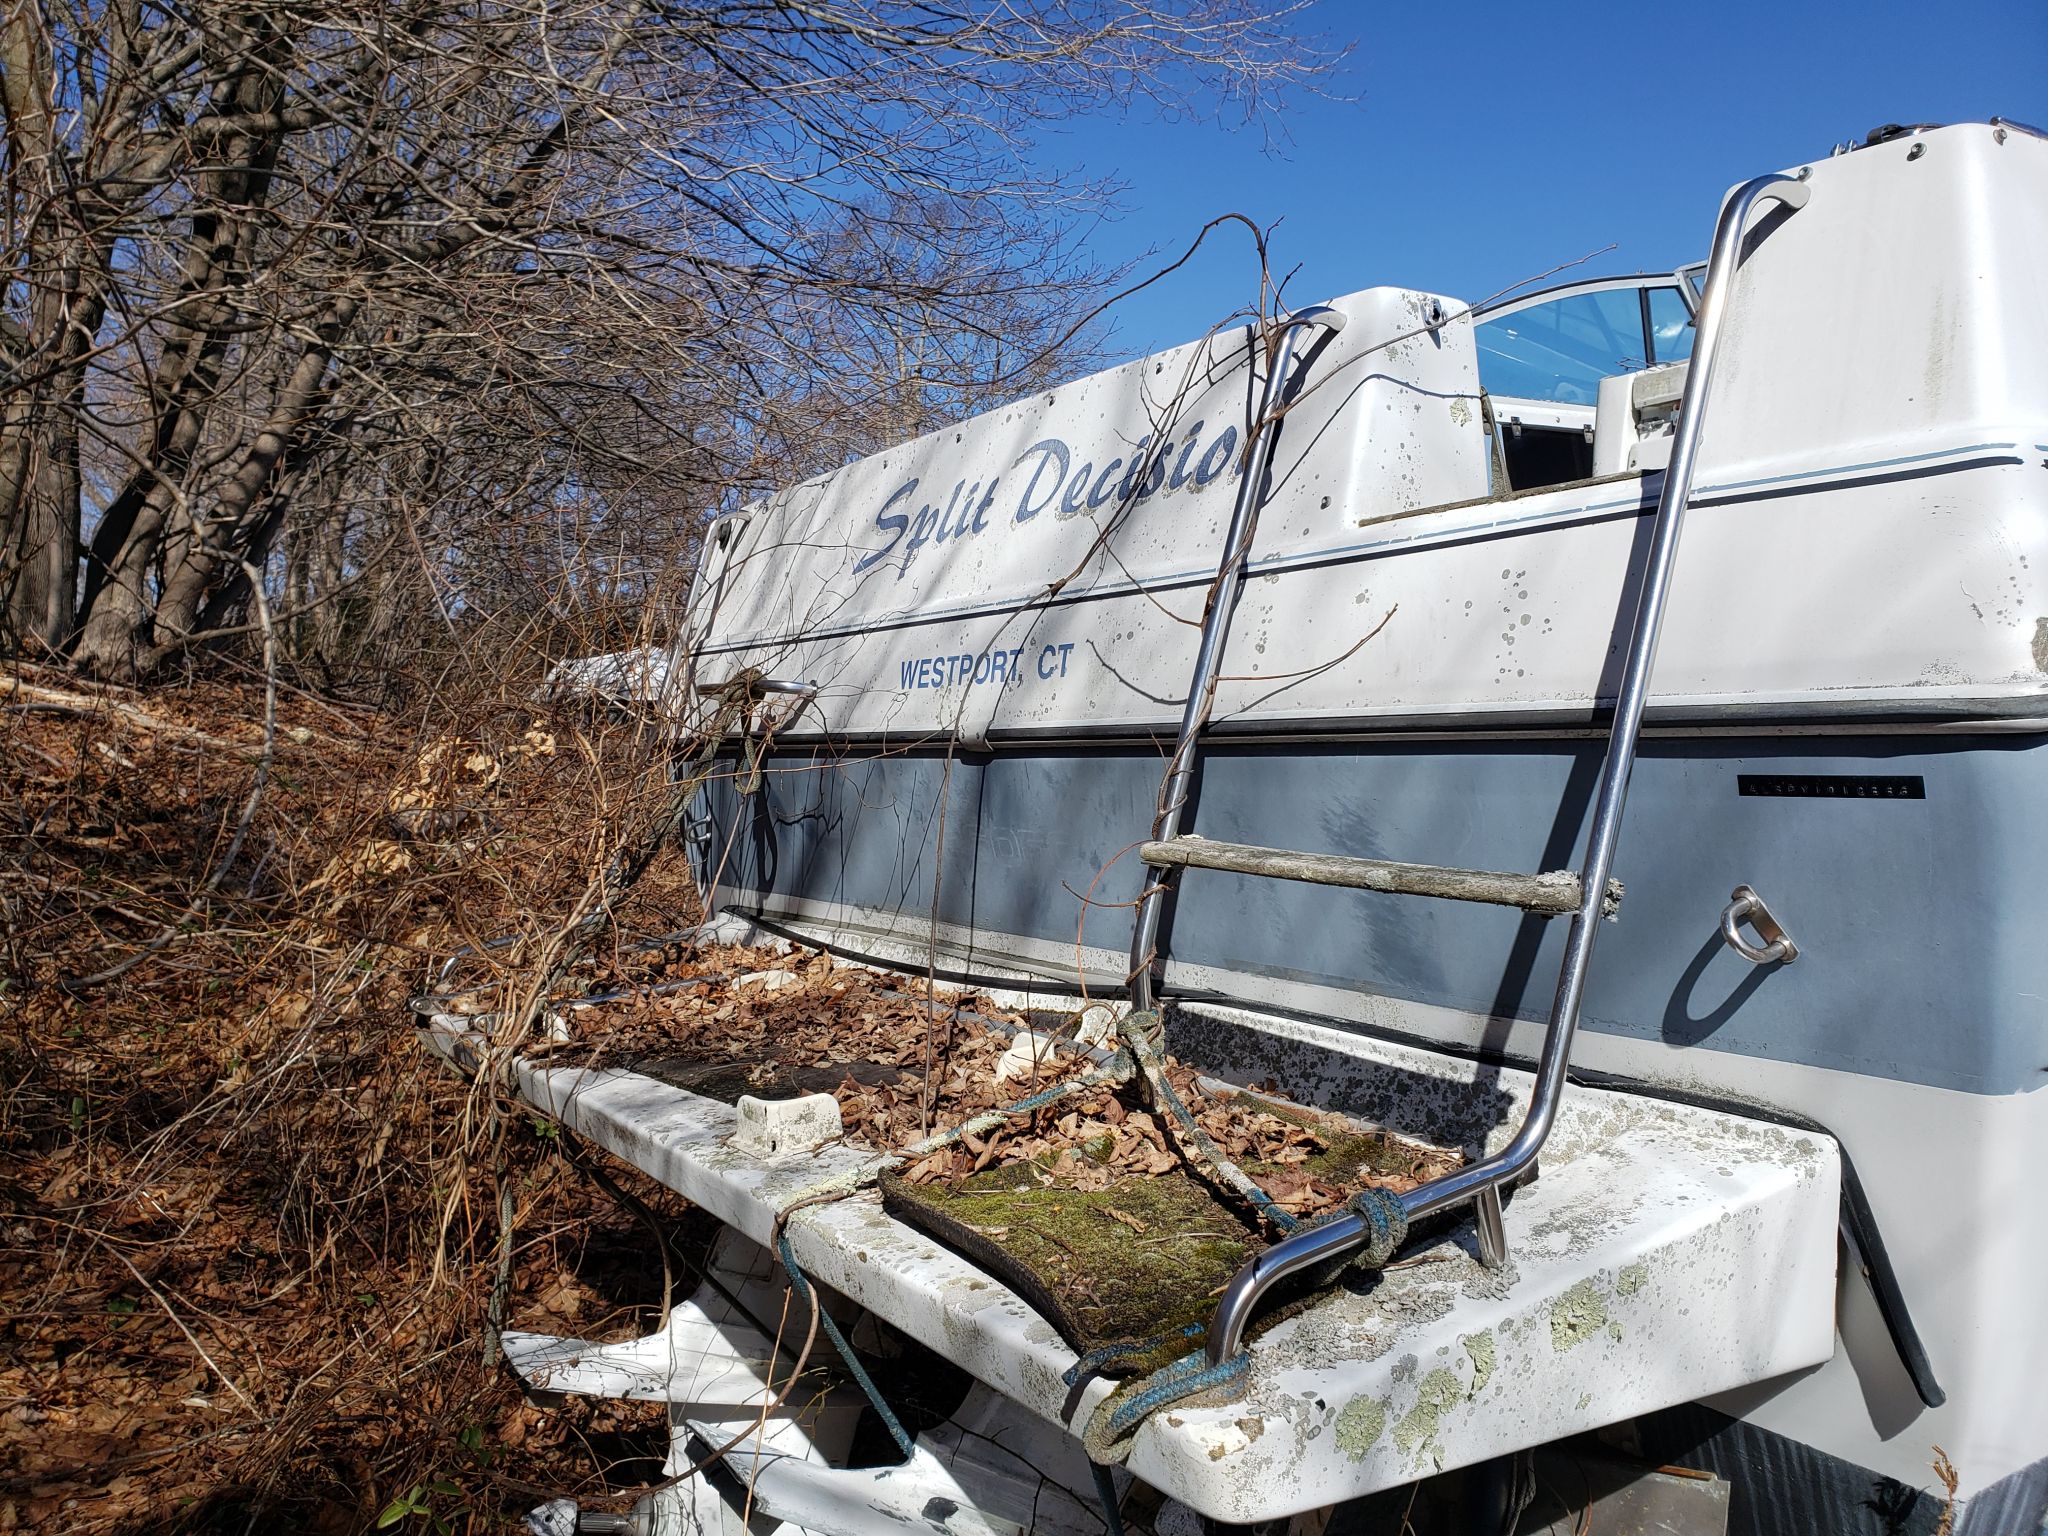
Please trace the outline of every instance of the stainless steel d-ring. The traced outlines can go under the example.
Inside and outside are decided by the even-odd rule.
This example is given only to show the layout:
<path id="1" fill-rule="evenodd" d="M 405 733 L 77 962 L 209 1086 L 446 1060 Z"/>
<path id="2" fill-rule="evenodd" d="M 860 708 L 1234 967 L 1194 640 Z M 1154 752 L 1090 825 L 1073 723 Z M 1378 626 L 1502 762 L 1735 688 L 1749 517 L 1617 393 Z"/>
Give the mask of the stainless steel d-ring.
<path id="1" fill-rule="evenodd" d="M 1730 902 L 1721 915 L 1720 932 L 1727 945 L 1753 964 L 1762 965 L 1781 963 L 1789 964 L 1799 956 L 1797 946 L 1757 893 L 1746 884 L 1735 887 Z M 1742 936 L 1739 925 L 1748 922 L 1766 942 L 1761 946 L 1752 944 Z"/>

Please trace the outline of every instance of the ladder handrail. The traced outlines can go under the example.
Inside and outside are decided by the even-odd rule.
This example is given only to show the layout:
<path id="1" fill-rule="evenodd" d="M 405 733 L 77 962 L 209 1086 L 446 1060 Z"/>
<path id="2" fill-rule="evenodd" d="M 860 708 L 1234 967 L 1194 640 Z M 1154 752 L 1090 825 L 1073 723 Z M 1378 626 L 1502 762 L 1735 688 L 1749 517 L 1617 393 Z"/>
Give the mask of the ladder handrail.
<path id="1" fill-rule="evenodd" d="M 1510 906 L 1541 915 L 1567 915 L 1580 907 L 1582 895 L 1577 871 L 1557 870 L 1527 874 L 1278 849 L 1210 839 L 1189 834 L 1167 841 L 1140 844 L 1137 856 L 1154 867 L 1203 868 L 1276 879 L 1440 899 Z M 1617 916 L 1623 894 L 1620 882 L 1611 880 L 1602 915 Z"/>
<path id="2" fill-rule="evenodd" d="M 1773 198 L 1794 211 L 1806 205 L 1811 189 L 1799 178 L 1775 173 L 1755 178 L 1738 188 L 1723 207 L 1717 223 L 1684 397 L 1653 523 L 1652 540 L 1616 705 L 1581 877 L 1581 906 L 1574 912 L 1527 1115 L 1514 1138 L 1501 1150 L 1400 1196 L 1401 1206 L 1410 1220 L 1496 1194 L 1533 1164 L 1551 1129 L 1566 1078 L 1604 892 L 1611 872 L 1685 509 L 1690 494 L 1715 357 L 1737 272 L 1748 215 L 1759 202 Z M 1207 1354 L 1213 1364 L 1234 1358 L 1257 1302 L 1272 1285 L 1300 1271 L 1358 1249 L 1368 1235 L 1365 1220 L 1349 1212 L 1322 1225 L 1288 1236 L 1248 1262 L 1227 1285 L 1208 1330 Z"/>
<path id="3" fill-rule="evenodd" d="M 1193 770 L 1196 747 L 1207 718 L 1228 631 L 1242 583 L 1248 547 L 1256 526 L 1279 417 L 1274 413 L 1287 390 L 1296 337 L 1305 327 L 1316 326 L 1340 333 L 1349 317 L 1331 306 L 1315 304 L 1278 320 L 1279 339 L 1261 396 L 1252 439 L 1204 619 L 1181 725 L 1162 786 L 1152 834 L 1153 840 L 1170 840 L 1179 830 Z M 1152 971 L 1166 888 L 1148 874 L 1140 894 L 1130 950 L 1132 1003 L 1141 1012 L 1154 1006 Z"/>

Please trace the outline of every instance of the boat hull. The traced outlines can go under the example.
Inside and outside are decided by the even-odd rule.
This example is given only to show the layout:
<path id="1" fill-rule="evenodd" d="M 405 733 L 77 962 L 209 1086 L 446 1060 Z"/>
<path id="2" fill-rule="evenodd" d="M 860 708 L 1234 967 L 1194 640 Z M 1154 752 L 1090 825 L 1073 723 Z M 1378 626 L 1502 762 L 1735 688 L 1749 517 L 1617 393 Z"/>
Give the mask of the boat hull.
<path id="1" fill-rule="evenodd" d="M 1837 1301 L 1842 1350 L 1825 1366 L 1717 1404 L 1738 1420 L 1912 1486 L 1929 1484 L 1930 1445 L 1969 1448 L 1968 1492 L 2026 1472 L 2048 1446 L 2048 1417 L 2022 1347 L 2037 1310 L 2028 1281 L 2048 1260 L 2024 1171 L 2048 1161 L 2048 945 L 2037 942 L 2048 914 L 2048 738 L 2011 732 L 1732 734 L 1664 731 L 1643 746 L 1617 871 L 1626 888 L 1619 919 L 1601 930 L 1573 1063 L 1582 1077 L 1826 1128 L 1867 1198 L 1878 1262 L 1895 1276 L 1906 1320 L 1948 1402 L 1930 1408 L 1903 1361 L 1897 1325 L 1852 1262 Z M 771 753 L 755 794 L 721 776 L 700 799 L 700 871 L 715 904 L 901 967 L 1063 989 L 1117 989 L 1161 767 L 1157 750 L 1099 745 L 894 754 L 850 744 Z M 1495 1063 L 1533 1059 L 1558 968 L 1564 925 L 1510 911 L 1189 870 L 1167 925 L 1168 994 L 1226 1000 Z M 1508 871 L 1576 866 L 1601 745 L 1584 737 L 1386 739 L 1214 742 L 1204 757 L 1193 824 L 1207 837 Z M 1760 891 L 1801 946 L 1796 964 L 1754 967 L 1724 945 L 1718 920 L 1737 883 Z"/>

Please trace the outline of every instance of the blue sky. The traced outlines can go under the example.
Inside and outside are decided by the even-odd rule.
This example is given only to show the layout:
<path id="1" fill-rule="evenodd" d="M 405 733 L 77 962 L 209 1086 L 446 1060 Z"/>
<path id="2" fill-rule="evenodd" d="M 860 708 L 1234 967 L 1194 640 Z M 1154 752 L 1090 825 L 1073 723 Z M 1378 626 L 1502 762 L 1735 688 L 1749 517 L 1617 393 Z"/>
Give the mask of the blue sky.
<path id="1" fill-rule="evenodd" d="M 1703 254 L 1721 192 L 1746 176 L 1811 159 L 1885 121 L 1981 121 L 1995 114 L 2048 126 L 2048 0 L 1740 4 L 1402 7 L 1324 0 L 1309 23 L 1358 44 L 1329 85 L 1342 100 L 1295 99 L 1273 147 L 1240 122 L 1088 119 L 1040 140 L 1041 160 L 1126 182 L 1117 216 L 1086 231 L 1086 250 L 1107 265 L 1155 252 L 1176 257 L 1209 217 L 1232 210 L 1277 226 L 1271 245 L 1276 273 L 1298 265 L 1286 295 L 1298 304 L 1387 282 L 1473 300 L 1613 242 L 1616 248 L 1564 276 L 1667 269 Z M 1256 268 L 1249 238 L 1220 231 L 1187 268 L 1116 307 L 1108 351 L 1121 358 L 1190 339 L 1255 296 Z"/>

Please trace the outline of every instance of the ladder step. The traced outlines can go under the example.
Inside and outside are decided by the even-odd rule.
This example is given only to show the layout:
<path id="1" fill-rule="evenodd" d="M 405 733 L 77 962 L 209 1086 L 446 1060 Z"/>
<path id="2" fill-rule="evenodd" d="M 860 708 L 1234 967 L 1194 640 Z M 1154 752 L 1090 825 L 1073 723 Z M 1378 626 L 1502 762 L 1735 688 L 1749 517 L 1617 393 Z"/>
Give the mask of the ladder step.
<path id="1" fill-rule="evenodd" d="M 1143 863 L 1163 867 L 1198 867 L 1269 878 L 1515 907 L 1544 916 L 1577 912 L 1583 891 L 1579 875 L 1566 869 L 1530 875 L 1291 851 L 1183 835 L 1170 840 L 1145 842 L 1138 850 Z M 1610 918 L 1618 913 L 1623 891 L 1622 882 L 1610 878 L 1601 914 Z"/>

